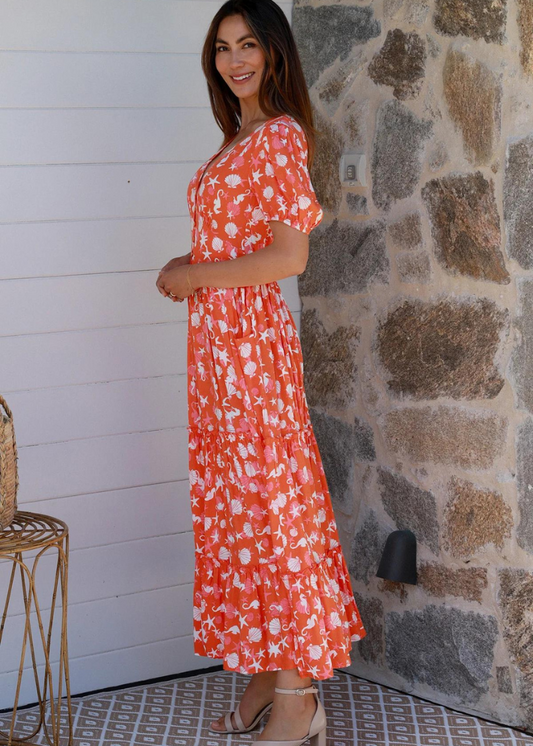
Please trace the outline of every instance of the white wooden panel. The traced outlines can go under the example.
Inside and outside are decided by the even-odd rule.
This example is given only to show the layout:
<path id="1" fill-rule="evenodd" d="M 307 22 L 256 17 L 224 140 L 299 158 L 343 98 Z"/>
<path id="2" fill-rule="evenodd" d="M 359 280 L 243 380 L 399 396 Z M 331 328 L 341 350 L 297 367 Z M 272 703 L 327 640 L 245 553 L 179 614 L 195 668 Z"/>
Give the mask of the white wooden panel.
<path id="1" fill-rule="evenodd" d="M 86 549 L 71 552 L 69 562 L 68 604 L 72 605 L 192 583 L 194 574 L 194 545 L 192 533 L 180 533 Z M 57 558 L 51 553 L 40 558 L 36 578 L 36 586 L 39 599 L 47 606 L 46 600 L 51 598 Z M 24 606 L 19 584 L 10 604 L 10 610 L 13 615 L 23 614 Z M 1 561 L 0 566 L 0 577 L 3 588 L 10 566 L 9 561 Z"/>
<path id="2" fill-rule="evenodd" d="M 78 604 L 68 604 L 68 643 L 70 659 L 112 651 L 153 642 L 174 639 L 181 635 L 192 635 L 193 584 L 187 584 Z M 21 614 L 14 616 L 10 614 L 7 619 L 2 642 L 2 671 L 7 673 L 17 671 L 20 663 L 21 645 L 25 616 Z M 59 617 L 56 618 L 53 630 L 57 635 L 52 638 L 51 653 L 51 664 L 59 663 Z M 38 664 L 44 664 L 44 656 L 39 647 L 36 651 Z M 38 629 L 36 614 L 31 614 L 32 628 L 36 633 Z M 31 668 L 31 658 L 29 648 L 25 660 L 25 668 Z M 42 617 L 48 625 L 49 610 Z"/>
<path id="3" fill-rule="evenodd" d="M 69 526 L 71 551 L 93 547 L 156 537 L 164 534 L 189 532 L 193 530 L 189 482 L 187 478 L 179 481 L 133 488 L 33 502 L 26 502 L 20 506 L 23 510 L 59 517 Z"/>
<path id="4" fill-rule="evenodd" d="M 12 52 L 0 52 L 0 108 L 11 107 L 82 107 L 179 107 L 184 110 L 188 107 L 209 107 L 207 88 L 201 69 L 199 54 L 184 54 L 174 55 L 95 53 L 82 54 L 34 52 L 30 53 Z M 192 80 L 197 81 L 204 80 L 204 84 L 191 84 Z"/>
<path id="5" fill-rule="evenodd" d="M 222 0 L 129 0 L 125 2 L 118 0 L 59 0 L 42 4 L 29 0 L 2 0 L 2 22 L 0 26 L 0 48 L 8 50 L 107 51 L 126 52 L 141 51 L 161 53 L 175 52 L 180 54 L 199 51 L 212 18 L 222 4 Z M 279 2 L 289 19 L 292 2 Z"/>
<path id="6" fill-rule="evenodd" d="M 6 397 L 10 391 L 166 375 L 186 372 L 187 323 L 171 323 L 109 329 L 3 338 L 0 359 L 0 389 Z"/>
<path id="7" fill-rule="evenodd" d="M 200 162 L 182 164 L 164 164 L 150 165 L 140 164 L 118 165 L 58 165 L 51 167 L 28 166 L 23 168 L 14 166 L 0 169 L 0 223 L 45 220 L 80 220 L 125 217 L 147 217 L 187 215 L 186 191 L 189 182 Z"/>
<path id="8" fill-rule="evenodd" d="M 9 405 L 13 412 L 16 424 L 17 446 L 39 445 L 54 442 L 176 427 L 187 421 L 187 390 L 186 375 L 182 375 L 101 383 L 88 386 L 73 386 L 12 393 L 9 397 Z"/>
<path id="9" fill-rule="evenodd" d="M 63 496 L 76 495 L 179 480 L 188 477 L 188 458 L 187 429 L 182 427 L 165 430 L 97 438 L 46 445 L 19 448 L 20 489 L 19 494 L 21 503 Z"/>
<path id="10" fill-rule="evenodd" d="M 80 276 L 56 278 L 16 280 L 6 281 L 1 284 L 0 305 L 0 317 L 2 321 L 0 337 L 5 336 L 133 325 L 185 321 L 187 317 L 187 310 L 184 303 L 173 303 L 160 294 L 155 285 L 157 269 L 146 272 Z"/>
<path id="11" fill-rule="evenodd" d="M 38 279 L 12 280 L 0 283 L 0 337 L 27 334 L 171 322 L 185 322 L 187 318 L 187 307 L 185 303 L 174 303 L 159 292 L 155 284 L 158 274 L 156 269 L 151 271 Z"/>
<path id="12" fill-rule="evenodd" d="M 221 146 L 223 139 L 222 131 L 215 124 L 210 110 L 202 109 L 112 109 L 37 110 L 0 110 L 0 165 L 29 164 L 71 164 L 96 163 L 205 161 Z"/>
<path id="13" fill-rule="evenodd" d="M 156 287 L 157 269 L 152 271 L 37 279 L 13 280 L 0 282 L 0 337 L 16 335 L 171 322 L 186 322 L 188 310 L 186 303 L 174 303 L 160 293 Z"/>
<path id="14" fill-rule="evenodd" d="M 184 217 L 35 223 L 0 225 L 0 279 L 15 278 L 151 269 L 159 269 L 172 257 L 189 253 L 191 249 L 190 219 L 187 213 Z"/>
<path id="15" fill-rule="evenodd" d="M 153 286 L 156 270 L 172 257 L 190 251 L 190 228 L 185 196 L 188 183 L 197 167 L 219 146 L 220 134 L 211 116 L 199 54 L 210 21 L 223 0 L 54 0 L 42 6 L 33 0 L 3 0 L 0 31 L 0 70 L 0 281 L 0 344 L 0 389 L 14 408 L 20 451 L 20 506 L 64 518 L 70 527 L 71 549 L 69 593 L 70 667 L 73 693 L 208 667 L 220 668 L 221 661 L 193 655 L 190 615 L 194 553 L 188 473 L 186 390 L 186 305 L 165 303 Z M 7 693 L 14 683 L 13 662 L 0 655 L 0 707 L 10 706 Z M 279 283 L 298 327 L 301 312 L 296 278 L 287 278 Z M 54 557 L 43 557 L 38 571 L 41 586 L 53 575 Z M 25 678 L 22 701 L 35 701 L 31 678 Z M 290 18 L 292 2 L 281 4 Z M 0 563 L 0 580 L 7 564 Z"/>
<path id="16" fill-rule="evenodd" d="M 71 691 L 73 695 L 99 690 L 113 686 L 120 686 L 128 682 L 137 682 L 176 674 L 186 671 L 199 671 L 210 668 L 222 670 L 222 660 L 195 655 L 193 649 L 193 636 L 179 636 L 178 638 L 135 647 L 121 649 L 106 653 L 73 659 L 70 664 Z M 0 674 L 0 708 L 11 708 L 17 679 L 17 673 Z M 23 679 L 21 692 L 20 705 L 36 702 L 35 685 L 28 672 Z M 217 711 L 213 708 L 213 717 L 223 714 L 223 710 Z"/>
<path id="17" fill-rule="evenodd" d="M 103 329 L 43 335 L 31 335 L 20 337 L 7 337 L 2 340 L 2 354 L 0 358 L 0 390 L 6 395 L 13 391 L 107 381 L 186 373 L 187 323 L 158 324 L 135 327 Z M 299 332 L 300 311 L 291 311 Z"/>
<path id="18" fill-rule="evenodd" d="M 190 220 L 188 216 L 172 218 L 153 218 L 99 221 L 61 222 L 0 225 L 0 279 L 10 279 L 78 274 L 159 269 L 172 257 L 189 253 L 191 249 Z M 298 293 L 296 276 L 278 281 L 284 296 L 291 308 L 299 308 L 301 304 Z"/>

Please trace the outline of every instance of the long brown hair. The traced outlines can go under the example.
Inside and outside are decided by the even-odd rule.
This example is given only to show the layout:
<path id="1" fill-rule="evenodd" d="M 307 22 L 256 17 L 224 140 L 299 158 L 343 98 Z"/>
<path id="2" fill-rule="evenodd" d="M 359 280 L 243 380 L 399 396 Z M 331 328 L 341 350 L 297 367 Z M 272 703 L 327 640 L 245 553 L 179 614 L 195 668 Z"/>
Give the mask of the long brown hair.
<path id="1" fill-rule="evenodd" d="M 274 0 L 227 0 L 214 16 L 205 38 L 201 59 L 202 68 L 207 81 L 209 98 L 214 117 L 224 134 L 224 146 L 238 133 L 241 122 L 240 100 L 230 89 L 217 71 L 215 61 L 218 26 L 228 16 L 241 15 L 264 52 L 265 64 L 259 87 L 258 98 L 260 108 L 270 119 L 286 114 L 292 116 L 304 130 L 308 145 L 308 168 L 312 165 L 315 149 L 315 135 L 319 133 L 314 126 L 312 107 L 298 52 L 291 28 L 284 13 Z"/>

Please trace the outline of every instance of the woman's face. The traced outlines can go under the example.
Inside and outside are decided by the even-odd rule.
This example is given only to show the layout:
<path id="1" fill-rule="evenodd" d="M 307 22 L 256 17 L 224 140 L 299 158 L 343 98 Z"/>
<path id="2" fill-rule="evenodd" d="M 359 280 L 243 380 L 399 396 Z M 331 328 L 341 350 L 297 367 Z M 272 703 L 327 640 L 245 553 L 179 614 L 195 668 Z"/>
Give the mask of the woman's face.
<path id="1" fill-rule="evenodd" d="M 240 14 L 224 18 L 219 25 L 215 47 L 216 51 L 215 60 L 217 70 L 234 94 L 240 98 L 252 98 L 258 95 L 259 87 L 262 73 L 265 63 L 265 57 L 262 49 Z M 245 75 L 249 76 L 241 81 L 237 79 Z"/>

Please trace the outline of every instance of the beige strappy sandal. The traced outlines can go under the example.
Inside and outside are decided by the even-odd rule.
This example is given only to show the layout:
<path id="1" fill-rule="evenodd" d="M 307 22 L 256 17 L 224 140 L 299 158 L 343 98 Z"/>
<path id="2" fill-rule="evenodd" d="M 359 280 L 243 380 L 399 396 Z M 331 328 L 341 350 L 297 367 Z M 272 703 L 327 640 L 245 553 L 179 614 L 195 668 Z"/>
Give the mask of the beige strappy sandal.
<path id="1" fill-rule="evenodd" d="M 266 740 L 256 741 L 250 746 L 300 746 L 309 739 L 311 746 L 326 746 L 326 714 L 323 706 L 317 695 L 316 697 L 316 709 L 311 721 L 308 734 L 302 738 L 291 740 Z M 304 688 L 288 689 L 275 687 L 275 692 L 291 694 L 302 696 L 307 693 L 318 694 L 318 689 L 312 686 Z"/>
<path id="2" fill-rule="evenodd" d="M 270 702 L 257 714 L 255 718 L 249 726 L 245 726 L 240 714 L 239 703 L 236 708 L 235 711 L 226 713 L 224 720 L 224 723 L 226 730 L 209 728 L 210 732 L 214 732 L 222 734 L 229 733 L 243 733 L 248 732 L 255 728 L 260 721 L 273 706 L 273 702 Z M 232 713 L 234 716 L 237 724 L 237 728 L 233 728 L 231 717 Z"/>

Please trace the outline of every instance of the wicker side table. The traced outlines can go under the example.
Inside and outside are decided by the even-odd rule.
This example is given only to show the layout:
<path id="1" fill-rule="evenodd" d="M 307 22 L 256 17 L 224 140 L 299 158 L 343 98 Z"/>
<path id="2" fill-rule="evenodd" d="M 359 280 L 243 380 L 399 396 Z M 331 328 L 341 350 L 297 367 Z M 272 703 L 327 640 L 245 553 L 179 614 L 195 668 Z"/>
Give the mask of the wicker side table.
<path id="1" fill-rule="evenodd" d="M 24 604 L 24 624 L 20 662 L 9 734 L 0 731 L 0 743 L 9 746 L 26 746 L 41 730 L 49 746 L 60 746 L 60 737 L 64 732 L 68 745 L 72 745 L 72 717 L 68 660 L 67 633 L 67 600 L 69 535 L 66 523 L 47 515 L 18 511 L 10 527 L 0 531 L 0 560 L 8 560 L 12 563 L 0 626 L 0 654 L 9 606 L 16 576 L 20 575 L 21 587 Z M 15 736 L 15 729 L 22 677 L 28 646 L 30 651 L 39 713 L 37 725 L 31 735 Z M 37 571 L 40 560 L 46 554 L 54 555 L 57 551 L 55 571 L 50 598 L 45 599 L 50 609 L 48 623 L 44 625 L 41 611 L 44 601 L 39 599 L 37 588 Z M 59 655 L 59 671 L 55 682 L 52 669 L 51 646 L 54 620 L 57 606 L 61 607 Z M 61 721 L 63 682 L 67 706 L 67 728 L 61 731 Z M 44 659 L 44 670 L 40 682 L 36 650 Z M 32 630 L 32 614 L 37 618 L 38 634 Z M 29 552 L 34 556 L 27 559 L 22 555 Z M 47 718 L 47 699 L 51 710 Z M 34 618 L 33 627 L 37 626 Z"/>

